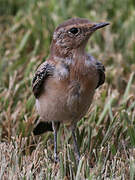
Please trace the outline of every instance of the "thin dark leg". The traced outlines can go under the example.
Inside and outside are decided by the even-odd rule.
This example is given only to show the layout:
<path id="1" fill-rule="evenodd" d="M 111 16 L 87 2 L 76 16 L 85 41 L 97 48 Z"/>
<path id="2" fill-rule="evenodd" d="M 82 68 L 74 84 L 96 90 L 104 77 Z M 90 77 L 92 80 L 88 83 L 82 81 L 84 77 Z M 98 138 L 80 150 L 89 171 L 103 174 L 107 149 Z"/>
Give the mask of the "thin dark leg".
<path id="1" fill-rule="evenodd" d="M 59 123 L 55 122 L 52 122 L 53 129 L 54 133 L 54 161 L 57 162 L 58 162 L 57 149 L 57 132 L 59 128 L 60 123 L 58 122 Z"/>
<path id="2" fill-rule="evenodd" d="M 54 130 L 54 161 L 57 162 L 58 161 L 57 150 L 57 132 L 58 131 Z"/>
<path id="3" fill-rule="evenodd" d="M 77 160 L 78 164 L 80 159 L 80 154 L 77 142 L 77 139 L 75 133 L 75 129 L 72 130 L 72 135 L 73 139 L 75 152 Z"/>

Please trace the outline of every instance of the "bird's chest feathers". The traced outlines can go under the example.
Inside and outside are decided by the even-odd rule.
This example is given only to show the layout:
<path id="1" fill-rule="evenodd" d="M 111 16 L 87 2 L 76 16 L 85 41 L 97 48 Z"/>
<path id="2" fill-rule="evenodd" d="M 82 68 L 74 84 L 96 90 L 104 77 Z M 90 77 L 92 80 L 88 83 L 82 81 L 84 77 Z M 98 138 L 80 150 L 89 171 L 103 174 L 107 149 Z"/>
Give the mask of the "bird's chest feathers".
<path id="1" fill-rule="evenodd" d="M 76 62 L 71 59 L 70 58 L 70 62 L 69 60 L 64 62 L 59 62 L 61 63 L 57 64 L 54 74 L 55 78 L 59 81 L 61 82 L 59 83 L 64 83 L 69 89 L 73 89 L 73 92 L 75 92 L 78 94 L 79 94 L 84 91 L 86 91 L 92 88 L 92 89 L 95 88 L 97 81 L 97 71 L 95 66 L 90 62 L 86 59 L 86 60 L 80 62 L 78 61 Z"/>
<path id="2" fill-rule="evenodd" d="M 69 66 L 64 63 L 60 63 L 58 64 L 57 65 L 54 73 L 55 79 L 56 77 L 59 81 L 63 80 L 61 81 L 68 79 L 70 74 L 69 67 Z"/>
<path id="3" fill-rule="evenodd" d="M 89 80 L 93 76 L 95 76 L 96 70 L 94 65 L 87 57 L 85 58 L 80 61 L 81 60 L 77 60 L 69 59 L 70 58 L 63 59 L 58 62 L 57 63 L 56 68 L 54 74 L 55 77 L 60 80 L 68 80 L 66 79 L 80 80 L 84 78 Z"/>
<path id="4" fill-rule="evenodd" d="M 83 104 L 87 101 L 91 101 L 88 99 L 92 96 L 91 95 L 93 96 L 93 91 L 94 93 L 95 89 L 97 82 L 96 82 L 97 80 L 95 79 L 96 81 L 94 81 L 94 76 L 93 77 L 94 73 L 93 75 L 94 71 L 92 74 L 88 74 L 91 72 L 87 73 L 89 72 L 87 71 L 83 72 L 78 72 L 78 73 L 76 72 L 70 75 L 71 76 L 69 85 L 68 86 L 69 100 L 69 104 L 75 105 L 79 106 Z"/>
<path id="5" fill-rule="evenodd" d="M 59 82 L 64 84 L 66 87 L 63 88 L 66 89 L 67 101 L 68 106 L 75 108 L 80 109 L 84 103 L 88 104 L 90 101 L 91 96 L 93 96 L 94 91 L 97 84 L 97 72 L 95 68 L 96 67 L 89 63 L 91 62 L 83 61 L 85 62 L 79 63 L 81 64 L 72 62 L 72 64 L 60 63 L 57 67 L 55 71 L 55 75 L 58 80 L 59 78 Z"/>

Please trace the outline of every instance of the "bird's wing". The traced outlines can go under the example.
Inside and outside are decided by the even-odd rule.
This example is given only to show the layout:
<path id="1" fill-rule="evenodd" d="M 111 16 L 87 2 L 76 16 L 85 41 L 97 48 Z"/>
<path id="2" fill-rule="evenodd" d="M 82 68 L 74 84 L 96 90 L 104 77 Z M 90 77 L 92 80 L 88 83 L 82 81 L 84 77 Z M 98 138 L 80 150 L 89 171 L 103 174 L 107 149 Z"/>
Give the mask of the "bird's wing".
<path id="1" fill-rule="evenodd" d="M 41 94 L 43 90 L 43 86 L 45 82 L 48 77 L 53 75 L 54 67 L 55 66 L 48 61 L 45 61 L 47 62 L 42 63 L 37 70 L 33 78 L 32 85 L 32 89 L 35 97 L 38 98 Z"/>
<path id="2" fill-rule="evenodd" d="M 96 87 L 96 89 L 100 86 L 105 82 L 105 69 L 104 65 L 92 56 L 89 54 L 88 53 L 88 58 L 94 65 L 95 63 L 95 67 L 96 66 L 99 77 L 99 79 L 98 83 Z"/>
<path id="3" fill-rule="evenodd" d="M 97 85 L 96 88 L 96 89 L 100 86 L 105 82 L 105 69 L 104 65 L 100 62 L 96 60 L 96 65 L 99 76 L 99 80 Z"/>

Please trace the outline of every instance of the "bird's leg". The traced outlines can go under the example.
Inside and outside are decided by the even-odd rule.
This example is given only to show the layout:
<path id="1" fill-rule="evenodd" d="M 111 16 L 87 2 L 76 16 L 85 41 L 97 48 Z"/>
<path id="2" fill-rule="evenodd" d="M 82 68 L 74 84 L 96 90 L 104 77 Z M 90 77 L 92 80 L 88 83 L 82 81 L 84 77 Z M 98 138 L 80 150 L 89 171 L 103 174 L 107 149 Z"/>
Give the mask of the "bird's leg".
<path id="1" fill-rule="evenodd" d="M 57 132 L 59 128 L 60 124 L 59 122 L 52 122 L 52 125 L 54 133 L 54 161 L 57 162 L 58 162 L 57 149 Z"/>
<path id="2" fill-rule="evenodd" d="M 77 161 L 79 164 L 80 156 L 80 152 L 78 147 L 77 140 L 75 133 L 76 128 L 75 125 L 72 129 L 72 134 L 74 146 L 75 153 L 76 155 Z"/>

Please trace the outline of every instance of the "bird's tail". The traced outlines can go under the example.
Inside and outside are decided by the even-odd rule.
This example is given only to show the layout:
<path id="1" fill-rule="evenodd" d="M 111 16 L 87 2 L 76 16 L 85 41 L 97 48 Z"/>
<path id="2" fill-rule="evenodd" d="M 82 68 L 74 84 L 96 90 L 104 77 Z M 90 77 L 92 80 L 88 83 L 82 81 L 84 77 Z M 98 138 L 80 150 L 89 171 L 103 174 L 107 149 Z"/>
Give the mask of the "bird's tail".
<path id="1" fill-rule="evenodd" d="M 39 135 L 46 132 L 51 131 L 53 131 L 52 124 L 51 122 L 45 122 L 39 121 L 36 125 L 33 130 L 34 135 Z"/>

